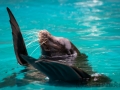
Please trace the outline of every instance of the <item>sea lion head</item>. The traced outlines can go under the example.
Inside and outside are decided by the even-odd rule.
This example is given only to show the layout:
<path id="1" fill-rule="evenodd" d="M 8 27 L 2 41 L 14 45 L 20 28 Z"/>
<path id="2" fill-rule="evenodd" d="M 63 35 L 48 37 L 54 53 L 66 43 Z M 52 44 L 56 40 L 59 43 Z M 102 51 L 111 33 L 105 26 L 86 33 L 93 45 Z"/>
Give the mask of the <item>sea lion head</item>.
<path id="1" fill-rule="evenodd" d="M 54 50 L 55 48 L 60 49 L 60 45 L 58 45 L 57 41 L 54 36 L 53 36 L 46 30 L 41 30 L 39 33 L 39 41 L 40 45 L 45 49 L 43 50 L 48 50 L 49 48 L 49 50 L 54 47 Z"/>
<path id="2" fill-rule="evenodd" d="M 46 30 L 41 30 L 38 35 L 39 39 L 40 46 L 42 50 L 42 55 L 50 56 L 54 57 L 55 56 L 61 56 L 62 57 L 63 55 L 67 55 L 65 56 L 73 54 L 73 49 L 70 41 L 67 39 L 60 37 L 56 37 L 52 35 Z"/>
<path id="3" fill-rule="evenodd" d="M 51 52 L 56 51 L 61 51 L 62 47 L 62 45 L 60 45 L 59 40 L 55 39 L 57 38 L 53 36 L 46 30 L 42 30 L 40 31 L 38 37 L 39 35 L 39 40 L 40 46 L 41 46 L 43 50 L 48 51 L 53 51 Z"/>

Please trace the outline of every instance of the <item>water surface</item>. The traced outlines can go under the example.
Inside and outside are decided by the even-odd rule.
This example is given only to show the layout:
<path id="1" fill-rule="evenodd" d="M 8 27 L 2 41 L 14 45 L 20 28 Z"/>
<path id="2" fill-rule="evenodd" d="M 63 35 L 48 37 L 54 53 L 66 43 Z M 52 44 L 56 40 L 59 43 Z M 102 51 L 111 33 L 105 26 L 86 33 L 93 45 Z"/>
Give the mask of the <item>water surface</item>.
<path id="1" fill-rule="evenodd" d="M 82 87 L 83 90 L 106 89 L 116 89 L 116 90 L 120 88 L 120 1 L 118 0 L 50 0 L 52 1 L 44 0 L 35 0 L 37 1 L 31 0 L 1 0 L 0 3 L 0 59 L 0 82 L 1 80 L 0 86 L 0 90 L 36 90 L 60 90 L 62 89 L 67 90 L 65 89 L 74 90 L 81 89 L 81 87 L 71 87 L 73 88 L 68 87 L 50 86 L 52 85 L 41 84 L 37 81 L 36 80 L 30 83 L 23 86 L 22 85 L 18 87 L 16 81 L 17 79 L 21 79 L 24 77 L 24 73 L 19 73 L 20 71 L 24 69 L 24 67 L 19 65 L 16 60 L 16 58 L 14 52 L 13 44 L 12 40 L 11 29 L 9 22 L 9 18 L 5 7 L 9 7 L 12 11 L 16 18 L 18 22 L 25 40 L 29 54 L 30 55 L 36 58 L 40 57 L 40 48 L 37 48 L 39 44 L 38 44 L 37 40 L 38 40 L 37 34 L 40 30 L 44 29 L 48 30 L 52 34 L 56 36 L 61 36 L 67 38 L 74 43 L 79 50 L 83 53 L 85 53 L 88 57 L 88 62 L 92 67 L 94 71 L 101 74 L 101 73 L 111 78 L 112 82 L 115 86 L 105 87 L 106 86 L 100 87 Z M 14 81 L 13 79 L 12 77 L 14 77 Z"/>

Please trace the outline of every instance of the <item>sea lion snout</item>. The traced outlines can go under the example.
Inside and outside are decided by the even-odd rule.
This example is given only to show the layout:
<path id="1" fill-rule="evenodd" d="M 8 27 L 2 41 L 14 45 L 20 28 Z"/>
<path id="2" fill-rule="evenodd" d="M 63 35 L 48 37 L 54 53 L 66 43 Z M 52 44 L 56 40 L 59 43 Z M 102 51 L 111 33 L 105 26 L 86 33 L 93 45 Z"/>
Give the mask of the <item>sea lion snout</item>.
<path id="1" fill-rule="evenodd" d="M 39 41 L 41 45 L 47 41 L 49 36 L 50 36 L 50 33 L 46 30 L 42 30 L 38 33 Z"/>

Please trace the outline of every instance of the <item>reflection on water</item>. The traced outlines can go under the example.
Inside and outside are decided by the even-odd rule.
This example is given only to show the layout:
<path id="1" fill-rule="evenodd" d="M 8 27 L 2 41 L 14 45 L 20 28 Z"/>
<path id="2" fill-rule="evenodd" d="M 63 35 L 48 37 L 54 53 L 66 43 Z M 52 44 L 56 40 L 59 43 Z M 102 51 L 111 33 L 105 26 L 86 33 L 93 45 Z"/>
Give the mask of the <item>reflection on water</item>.
<path id="1" fill-rule="evenodd" d="M 87 27 L 88 28 L 83 31 L 78 31 L 78 34 L 79 32 L 81 36 L 81 32 L 85 33 L 85 32 L 89 34 L 86 36 L 101 36 L 99 35 L 104 34 L 104 30 L 103 32 L 100 28 L 97 28 L 101 25 L 99 21 L 103 19 L 104 18 L 102 18 L 97 14 L 102 12 L 103 11 L 96 7 L 99 6 L 103 5 L 103 2 L 102 1 L 94 0 L 93 1 L 79 2 L 75 3 L 75 6 L 78 11 L 85 15 L 82 17 L 79 15 L 79 18 L 77 20 L 77 25 L 81 25 L 81 22 L 83 26 Z M 82 23 L 83 22 L 85 23 Z"/>
<path id="2" fill-rule="evenodd" d="M 98 0 L 92 0 L 88 1 L 78 2 L 75 3 L 76 7 L 94 7 L 103 5 L 103 2 Z"/>

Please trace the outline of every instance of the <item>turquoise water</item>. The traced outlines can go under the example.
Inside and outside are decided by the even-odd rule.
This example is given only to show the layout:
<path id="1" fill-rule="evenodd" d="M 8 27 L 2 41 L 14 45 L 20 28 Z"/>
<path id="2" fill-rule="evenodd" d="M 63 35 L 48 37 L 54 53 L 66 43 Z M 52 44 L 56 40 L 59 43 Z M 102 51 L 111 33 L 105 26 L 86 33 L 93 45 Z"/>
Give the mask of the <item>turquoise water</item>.
<path id="1" fill-rule="evenodd" d="M 79 89 L 86 90 L 93 90 L 100 89 L 98 90 L 109 89 L 114 89 L 118 90 L 120 87 L 120 1 L 118 0 L 48 0 L 35 0 L 37 1 L 31 0 L 0 0 L 0 90 L 56 90 L 68 90 L 66 89 L 73 90 L 81 90 Z M 37 39 L 38 40 L 37 34 L 40 30 L 45 29 L 49 31 L 52 34 L 56 36 L 61 36 L 67 38 L 74 43 L 79 50 L 87 55 L 88 55 L 88 61 L 94 71 L 101 74 L 105 74 L 107 76 L 111 78 L 113 84 L 109 87 L 71 87 L 53 86 L 45 84 L 41 84 L 37 81 L 36 80 L 28 84 L 22 86 L 18 86 L 17 79 L 21 79 L 24 77 L 24 73 L 20 73 L 20 71 L 24 69 L 24 67 L 19 65 L 16 60 L 16 58 L 14 52 L 11 32 L 11 28 L 9 22 L 9 18 L 5 7 L 9 7 L 12 11 L 16 18 L 20 27 L 26 43 L 29 54 L 30 55 L 36 58 L 40 57 L 40 48 L 38 48 L 39 43 L 38 45 Z M 11 77 L 15 77 L 14 79 Z"/>

